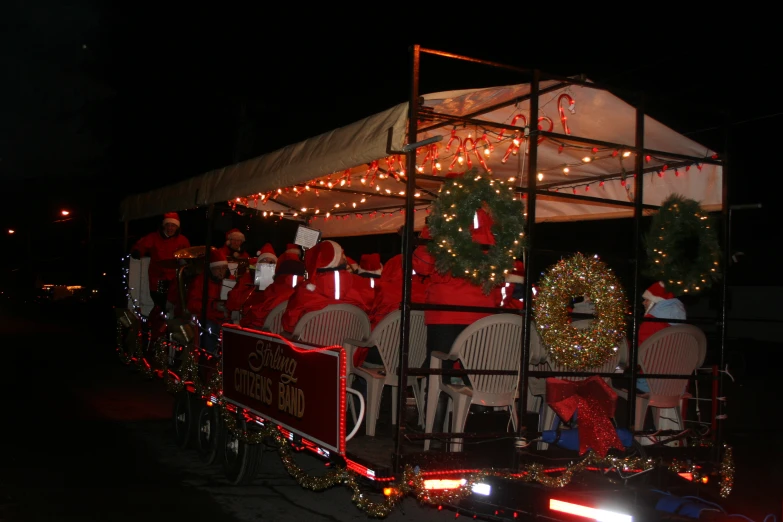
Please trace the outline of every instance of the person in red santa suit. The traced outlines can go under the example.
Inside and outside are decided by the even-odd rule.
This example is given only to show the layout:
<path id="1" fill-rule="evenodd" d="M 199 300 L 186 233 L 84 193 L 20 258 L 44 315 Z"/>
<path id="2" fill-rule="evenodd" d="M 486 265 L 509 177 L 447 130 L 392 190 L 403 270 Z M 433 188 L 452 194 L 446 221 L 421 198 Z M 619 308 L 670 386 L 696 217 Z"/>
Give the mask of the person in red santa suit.
<path id="1" fill-rule="evenodd" d="M 341 246 L 336 242 L 329 240 L 325 240 L 308 250 L 305 255 L 305 265 L 307 273 L 306 284 L 299 284 L 290 298 L 286 309 L 282 317 L 282 327 L 287 332 L 292 333 L 298 321 L 305 313 L 322 309 L 328 305 L 345 303 L 354 305 L 368 312 L 361 297 L 353 287 L 353 281 L 354 275 L 346 270 L 346 260 Z"/>
<path id="2" fill-rule="evenodd" d="M 360 258 L 359 269 L 355 274 L 354 287 L 360 295 L 365 304 L 363 308 L 368 310 L 372 307 L 376 294 L 378 285 L 383 271 L 383 266 L 378 253 L 362 254 Z M 346 264 L 348 263 L 346 257 Z"/>
<path id="3" fill-rule="evenodd" d="M 165 264 L 165 262 L 174 260 L 174 252 L 184 248 L 190 247 L 190 241 L 180 233 L 180 219 L 176 212 L 165 213 L 159 231 L 149 233 L 138 240 L 131 249 L 131 257 L 138 259 L 145 256 L 150 256 L 148 274 L 150 295 L 159 311 L 165 310 L 168 290 L 171 284 L 176 278 L 176 268 Z"/>
<path id="4" fill-rule="evenodd" d="M 466 279 L 454 276 L 450 273 L 441 273 L 434 268 L 430 275 L 430 283 L 427 289 L 425 303 L 435 305 L 458 305 L 493 308 L 497 306 L 495 293 L 484 294 L 482 287 Z M 477 320 L 489 315 L 493 312 L 462 312 L 431 310 L 425 310 L 425 323 L 427 327 L 427 356 L 422 367 L 429 368 L 431 352 L 438 351 L 449 353 L 453 343 L 461 332 L 469 325 Z M 482 209 L 478 209 L 474 220 L 479 225 L 471 230 L 472 241 L 488 248 L 496 242 L 491 229 L 493 222 L 490 216 Z M 448 406 L 448 395 L 440 393 L 434 421 L 435 430 L 439 432 L 439 427 L 443 426 Z M 413 257 L 419 257 L 418 266 L 435 266 L 435 260 L 428 250 L 417 248 Z M 468 376 L 454 378 L 443 374 L 442 381 L 469 385 Z M 461 368 L 459 361 L 451 368 Z M 444 364 L 443 369 L 450 369 Z M 427 378 L 437 378 L 436 375 Z"/>
<path id="5" fill-rule="evenodd" d="M 642 295 L 643 303 L 645 310 L 644 318 L 652 318 L 682 320 L 686 320 L 687 316 L 684 304 L 666 289 L 663 281 L 654 282 Z M 638 346 L 655 333 L 679 323 L 673 323 L 642 321 L 639 329 L 638 340 Z M 619 426 L 625 426 L 627 406 L 627 402 L 622 397 L 618 397 L 615 418 Z M 630 382 L 630 370 L 623 367 L 624 373 L 623 377 L 612 377 L 612 386 L 619 389 L 628 389 Z M 637 394 L 643 394 L 651 391 L 645 378 L 637 376 L 636 385 Z M 651 409 L 648 409 L 644 429 L 653 429 L 654 425 Z M 640 375 L 641 367 L 637 365 L 637 375 Z"/>
<path id="6" fill-rule="evenodd" d="M 247 268 L 239 273 L 239 276 L 234 287 L 229 290 L 227 294 L 225 306 L 228 312 L 231 314 L 233 322 L 238 322 L 238 317 L 243 305 L 252 292 L 257 288 L 255 282 L 256 264 L 259 262 L 257 258 L 249 258 Z"/>
<path id="7" fill-rule="evenodd" d="M 355 260 L 350 257 L 346 256 L 346 269 L 350 272 L 354 273 L 358 273 L 359 271 L 359 264 Z"/>
<path id="8" fill-rule="evenodd" d="M 221 251 L 227 260 L 238 259 L 249 259 L 249 254 L 244 250 L 245 236 L 239 229 L 235 228 L 230 230 L 226 234 L 226 240 L 225 245 L 220 248 Z"/>
<path id="9" fill-rule="evenodd" d="M 496 299 L 497 307 L 505 308 L 515 310 L 524 310 L 524 304 L 525 291 L 524 282 L 524 264 L 519 260 L 515 260 L 512 271 L 505 276 L 505 283 L 493 290 Z"/>
<path id="10" fill-rule="evenodd" d="M 291 259 L 297 261 L 302 261 L 302 255 L 301 248 L 297 245 L 293 243 L 288 243 L 285 251 L 278 257 L 277 264 L 281 263 L 286 260 Z"/>
<path id="11" fill-rule="evenodd" d="M 269 313 L 279 304 L 289 300 L 299 283 L 303 281 L 305 272 L 305 265 L 302 261 L 294 259 L 286 259 L 277 264 L 273 282 L 263 290 L 254 292 L 245 304 L 240 322 L 241 327 L 251 328 L 259 330 L 263 327 Z"/>
<path id="12" fill-rule="evenodd" d="M 217 343 L 220 327 L 227 320 L 227 312 L 225 301 L 221 300 L 221 292 L 228 267 L 228 263 L 225 256 L 221 250 L 213 248 L 210 251 L 210 259 L 208 277 L 207 312 L 206 319 L 201 328 L 202 332 L 201 347 L 210 351 L 215 352 L 217 348 Z M 196 276 L 190 284 L 188 290 L 187 309 L 188 313 L 200 316 L 201 312 L 204 293 L 204 279 L 205 275 L 201 273 Z"/>
<path id="13" fill-rule="evenodd" d="M 375 298 L 368 314 L 372 330 L 387 314 L 401 310 L 403 275 L 402 265 L 403 261 L 402 253 L 390 258 L 384 266 L 376 289 Z M 359 347 L 354 351 L 353 362 L 355 366 L 382 367 L 383 363 L 377 347 Z M 418 275 L 414 269 L 411 284 L 411 303 L 424 303 L 426 296 L 426 288 L 429 281 L 428 277 Z"/>

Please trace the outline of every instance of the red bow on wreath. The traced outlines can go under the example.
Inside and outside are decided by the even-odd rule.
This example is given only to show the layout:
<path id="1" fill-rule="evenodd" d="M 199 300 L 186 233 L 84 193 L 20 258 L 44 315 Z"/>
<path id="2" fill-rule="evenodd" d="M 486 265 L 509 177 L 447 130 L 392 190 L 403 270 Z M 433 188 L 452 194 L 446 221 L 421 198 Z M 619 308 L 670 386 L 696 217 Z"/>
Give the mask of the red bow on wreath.
<path id="1" fill-rule="evenodd" d="M 549 406 L 563 419 L 570 419 L 578 410 L 579 437 L 580 445 L 579 452 L 580 456 L 590 448 L 604 458 L 610 448 L 624 449 L 613 425 L 610 419 L 613 415 L 615 410 L 617 395 L 605 382 L 601 377 L 595 375 L 583 381 L 570 381 L 554 378 L 546 378 L 546 399 Z"/>

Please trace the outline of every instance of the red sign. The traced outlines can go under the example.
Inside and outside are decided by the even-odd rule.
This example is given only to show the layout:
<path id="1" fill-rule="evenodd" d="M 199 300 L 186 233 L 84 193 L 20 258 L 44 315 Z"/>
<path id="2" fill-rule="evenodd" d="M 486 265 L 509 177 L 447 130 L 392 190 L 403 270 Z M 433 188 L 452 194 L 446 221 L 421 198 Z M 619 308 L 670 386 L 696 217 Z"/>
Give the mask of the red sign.
<path id="1" fill-rule="evenodd" d="M 294 343 L 273 334 L 244 329 L 231 325 L 224 325 L 222 335 L 223 395 L 229 402 L 252 411 L 264 419 L 275 423 L 325 448 L 344 454 L 345 444 L 345 387 L 346 365 L 345 351 L 341 347 L 323 348 L 301 343 Z"/>

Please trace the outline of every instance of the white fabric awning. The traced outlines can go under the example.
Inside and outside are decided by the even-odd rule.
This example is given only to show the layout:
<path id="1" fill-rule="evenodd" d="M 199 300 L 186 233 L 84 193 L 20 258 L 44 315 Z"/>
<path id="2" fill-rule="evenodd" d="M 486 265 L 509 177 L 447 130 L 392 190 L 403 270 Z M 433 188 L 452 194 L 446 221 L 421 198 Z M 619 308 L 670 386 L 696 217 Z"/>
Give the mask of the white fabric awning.
<path id="1" fill-rule="evenodd" d="M 404 103 L 354 123 L 261 156 L 157 190 L 128 197 L 122 203 L 122 219 L 137 219 L 211 203 L 232 202 L 269 214 L 298 220 L 307 215 L 311 226 L 322 230 L 324 238 L 395 232 L 404 221 L 405 157 L 400 151 L 406 141 L 408 104 Z M 538 186 L 551 192 L 537 196 L 536 221 L 569 221 L 629 217 L 634 209 L 606 201 L 633 202 L 634 153 L 624 159 L 622 145 L 632 147 L 635 141 L 635 108 L 607 91 L 577 85 L 561 86 L 556 81 L 541 82 L 539 99 L 540 129 L 566 134 L 558 108 L 562 108 L 571 136 L 615 144 L 596 147 L 570 139 L 545 139 L 538 144 Z M 421 121 L 416 142 L 438 135 L 444 136 L 439 144 L 418 149 L 417 169 L 421 174 L 439 176 L 468 169 L 468 162 L 483 171 L 482 160 L 494 176 L 503 179 L 514 178 L 519 186 L 525 187 L 528 156 L 523 151 L 532 144 L 524 138 L 524 126 L 529 114 L 529 84 L 427 94 L 424 98 L 424 108 L 440 114 L 469 119 L 434 128 L 432 124 L 443 120 Z M 645 117 L 644 149 L 660 151 L 645 157 L 644 204 L 658 205 L 673 192 L 699 201 L 706 210 L 720 210 L 722 198 L 721 165 L 698 162 L 709 159 L 716 153 L 651 118 Z M 440 182 L 422 179 L 417 181 L 415 229 L 421 228 L 429 201 L 435 198 Z M 492 123 L 518 126 L 521 143 L 517 154 L 507 154 L 515 132 L 492 127 Z M 599 198 L 605 201 L 576 201 L 556 197 L 563 192 Z M 436 149 L 441 170 L 437 169 L 432 154 Z M 483 153 L 490 144 L 493 150 L 488 156 Z"/>

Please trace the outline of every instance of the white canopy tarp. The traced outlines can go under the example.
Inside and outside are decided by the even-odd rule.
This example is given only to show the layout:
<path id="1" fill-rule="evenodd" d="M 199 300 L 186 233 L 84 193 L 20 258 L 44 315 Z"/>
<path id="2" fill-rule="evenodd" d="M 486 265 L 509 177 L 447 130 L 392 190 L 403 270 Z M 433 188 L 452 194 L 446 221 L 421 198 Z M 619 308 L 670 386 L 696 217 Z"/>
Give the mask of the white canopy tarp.
<path id="1" fill-rule="evenodd" d="M 354 123 L 261 156 L 154 191 L 125 198 L 122 204 L 122 219 L 137 219 L 212 203 L 232 201 L 263 213 L 294 219 L 311 218 L 310 226 L 321 229 L 325 238 L 395 232 L 404 221 L 404 157 L 400 151 L 407 140 L 407 102 Z M 633 208 L 605 202 L 569 200 L 555 196 L 559 191 L 621 202 L 632 202 L 634 155 L 624 158 L 622 147 L 594 147 L 576 141 L 544 139 L 538 146 L 538 186 L 551 192 L 537 197 L 536 221 L 569 221 L 632 216 Z M 720 165 L 705 164 L 676 157 L 711 158 L 714 152 L 647 116 L 645 120 L 644 148 L 663 152 L 645 158 L 645 167 L 654 170 L 644 174 L 644 204 L 658 205 L 673 192 L 696 200 L 707 210 L 721 209 L 722 189 Z M 528 155 L 523 152 L 531 144 L 523 138 L 518 152 L 503 160 L 515 134 L 487 124 L 459 123 L 432 128 L 434 122 L 422 121 L 417 142 L 436 135 L 444 136 L 439 144 L 418 150 L 417 169 L 422 174 L 439 176 L 468 169 L 468 162 L 483 171 L 479 155 L 496 178 L 513 179 L 520 187 L 525 185 Z M 634 145 L 636 109 L 605 90 L 576 85 L 557 88 L 558 81 L 542 82 L 539 100 L 540 128 L 566 134 L 557 109 L 562 107 L 571 136 L 630 146 Z M 425 94 L 423 105 L 436 113 L 519 126 L 521 138 L 529 112 L 529 100 L 515 101 L 529 94 L 530 84 Z M 415 229 L 422 227 L 426 208 L 436 196 L 440 182 L 417 179 Z M 437 149 L 440 171 L 426 155 Z M 489 143 L 494 150 L 487 156 L 483 153 Z M 630 175 L 624 184 L 620 174 Z M 567 110 L 572 99 L 574 112 Z"/>

